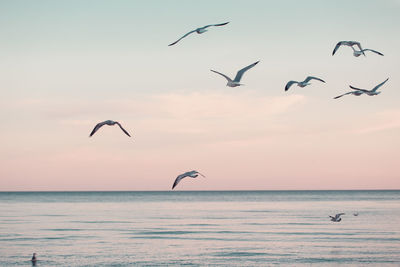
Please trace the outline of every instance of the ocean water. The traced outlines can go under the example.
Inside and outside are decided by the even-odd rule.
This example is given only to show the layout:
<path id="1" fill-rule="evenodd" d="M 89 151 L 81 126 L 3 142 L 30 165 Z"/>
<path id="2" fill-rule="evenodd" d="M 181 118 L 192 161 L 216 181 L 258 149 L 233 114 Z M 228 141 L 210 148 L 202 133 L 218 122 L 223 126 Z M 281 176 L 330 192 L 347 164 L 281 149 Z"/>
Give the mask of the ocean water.
<path id="1" fill-rule="evenodd" d="M 364 266 L 400 266 L 400 191 L 218 191 L 198 192 L 169 191 L 160 192 L 0 192 L 0 266 L 33 266 L 29 259 L 34 251 L 38 254 L 37 266 L 248 266 Z M 345 212 L 340 223 L 331 222 L 327 216 Z M 358 212 L 359 216 L 353 216 L 353 212 Z"/>

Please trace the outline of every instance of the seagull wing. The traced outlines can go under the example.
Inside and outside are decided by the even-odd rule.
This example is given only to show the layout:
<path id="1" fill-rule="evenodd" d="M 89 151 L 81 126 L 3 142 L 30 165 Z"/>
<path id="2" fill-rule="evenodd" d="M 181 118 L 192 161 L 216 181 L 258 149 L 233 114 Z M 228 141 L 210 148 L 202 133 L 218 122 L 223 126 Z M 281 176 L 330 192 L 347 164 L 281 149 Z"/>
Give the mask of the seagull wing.
<path id="1" fill-rule="evenodd" d="M 244 73 L 248 70 L 252 68 L 260 62 L 258 61 L 254 63 L 253 63 L 246 67 L 238 71 L 235 78 L 234 77 L 234 82 L 240 82 L 241 79 Z"/>
<path id="2" fill-rule="evenodd" d="M 334 99 L 336 99 L 349 94 L 352 94 L 354 92 L 347 92 L 347 93 L 334 97 Z"/>
<path id="3" fill-rule="evenodd" d="M 382 56 L 385 56 L 383 54 L 375 50 L 369 49 L 365 49 L 360 52 L 369 51 L 370 51 Z"/>
<path id="4" fill-rule="evenodd" d="M 216 24 L 212 24 L 204 26 L 203 29 L 205 29 L 212 26 L 223 26 L 229 23 L 230 22 L 226 22 L 224 23 Z"/>
<path id="5" fill-rule="evenodd" d="M 98 130 L 99 129 L 104 125 L 105 125 L 105 121 L 98 123 L 94 128 L 90 134 L 89 138 L 90 137 L 93 136 Z"/>
<path id="6" fill-rule="evenodd" d="M 173 190 L 183 178 L 187 177 L 187 173 L 183 173 L 185 174 L 178 175 L 174 182 L 173 186 L 172 187 Z"/>
<path id="7" fill-rule="evenodd" d="M 196 172 L 199 174 L 204 177 L 206 177 L 206 176 L 200 173 L 200 172 Z"/>
<path id="8" fill-rule="evenodd" d="M 194 31 L 191 31 L 187 33 L 176 41 L 168 45 L 169 46 L 171 46 L 177 43 L 182 39 L 195 32 L 196 32 L 196 30 L 192 30 Z"/>
<path id="9" fill-rule="evenodd" d="M 306 83 L 313 79 L 320 81 L 325 83 L 325 81 L 319 78 L 313 76 L 309 76 L 303 81 Z"/>
<path id="10" fill-rule="evenodd" d="M 386 79 L 386 80 L 374 87 L 371 91 L 373 91 L 374 92 L 378 90 L 376 89 L 379 89 L 383 84 L 387 82 L 389 78 Z"/>
<path id="11" fill-rule="evenodd" d="M 342 41 L 340 42 L 338 42 L 335 47 L 332 53 L 332 57 L 334 55 L 339 48 L 343 43 Z"/>
<path id="12" fill-rule="evenodd" d="M 116 122 L 117 124 L 120 128 L 127 136 L 131 137 L 129 133 L 125 130 L 119 122 Z"/>
<path id="13" fill-rule="evenodd" d="M 296 81 L 292 81 L 294 80 L 290 81 L 286 84 L 285 89 L 286 92 L 294 83 L 299 83 Z"/>
<path id="14" fill-rule="evenodd" d="M 220 75 L 224 77 L 229 81 L 232 82 L 231 78 L 230 78 L 224 74 L 221 73 L 213 70 L 211 70 L 211 71 Z"/>

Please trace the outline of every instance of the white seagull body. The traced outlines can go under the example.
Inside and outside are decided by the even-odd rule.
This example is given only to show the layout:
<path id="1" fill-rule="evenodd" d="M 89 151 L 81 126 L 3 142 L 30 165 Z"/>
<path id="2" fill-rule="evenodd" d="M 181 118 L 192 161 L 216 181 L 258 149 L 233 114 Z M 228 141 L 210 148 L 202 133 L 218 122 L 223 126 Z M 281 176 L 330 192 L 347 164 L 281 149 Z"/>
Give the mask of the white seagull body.
<path id="1" fill-rule="evenodd" d="M 312 84 L 308 82 L 313 79 L 326 83 L 325 82 L 325 81 L 319 78 L 311 76 L 309 76 L 303 81 L 299 82 L 297 81 L 293 81 L 293 80 L 288 82 L 285 87 L 285 91 L 286 91 L 295 83 L 298 85 L 296 86 L 302 87 L 302 88 L 306 86 Z"/>
<path id="2" fill-rule="evenodd" d="M 204 177 L 205 177 L 205 176 L 197 171 L 193 170 L 193 171 L 186 172 L 177 176 L 177 178 L 176 178 L 172 187 L 173 190 L 178 184 L 181 180 L 187 177 L 194 178 L 198 177 L 198 175 L 200 175 Z"/>
<path id="3" fill-rule="evenodd" d="M 329 216 L 331 219 L 331 221 L 336 222 L 340 222 L 341 220 L 340 216 L 346 214 L 344 213 L 338 213 L 340 214 L 336 214 L 335 217 L 331 216 Z"/>
<path id="4" fill-rule="evenodd" d="M 385 56 L 383 54 L 375 50 L 369 49 L 363 49 L 359 51 L 360 50 L 356 50 L 352 45 L 353 52 L 353 56 L 356 57 L 358 57 L 363 54 L 365 55 L 365 53 L 363 52 L 369 51 L 377 54 L 381 56 Z"/>
<path id="5" fill-rule="evenodd" d="M 344 45 L 347 46 L 354 47 L 352 46 L 357 45 L 362 54 L 365 56 L 365 53 L 364 53 L 360 43 L 355 41 L 341 41 L 337 43 L 332 53 L 332 57 L 334 55 L 339 48 L 339 47 Z"/>
<path id="6" fill-rule="evenodd" d="M 240 81 L 244 73 L 248 70 L 252 68 L 260 62 L 258 61 L 254 63 L 253 63 L 246 67 L 238 71 L 234 79 L 232 80 L 231 78 L 224 74 L 214 70 L 210 70 L 213 72 L 218 74 L 222 76 L 228 81 L 226 86 L 233 87 L 244 85 L 240 83 Z"/>
<path id="7" fill-rule="evenodd" d="M 176 41 L 168 45 L 169 46 L 175 45 L 177 43 L 182 39 L 195 32 L 199 34 L 201 34 L 209 30 L 205 30 L 209 27 L 216 26 L 223 26 L 229 23 L 230 22 L 227 22 L 219 24 L 214 24 L 203 26 L 205 27 L 200 27 L 187 33 L 180 38 Z"/>
<path id="8" fill-rule="evenodd" d="M 90 137 L 93 136 L 102 126 L 107 125 L 112 126 L 116 124 L 120 127 L 120 128 L 127 136 L 131 137 L 129 133 L 125 130 L 119 122 L 114 121 L 110 120 L 106 120 L 106 121 L 101 122 L 96 125 L 90 134 L 89 138 Z"/>
<path id="9" fill-rule="evenodd" d="M 381 93 L 380 91 L 377 91 L 383 84 L 387 82 L 389 78 L 387 78 L 387 79 L 373 88 L 374 89 L 369 90 L 357 88 L 350 85 L 349 87 L 354 90 L 338 96 L 334 97 L 334 99 L 340 98 L 341 97 L 345 95 L 352 94 L 358 96 L 362 95 L 363 94 L 370 95 L 368 96 L 373 96 L 377 95 Z"/>

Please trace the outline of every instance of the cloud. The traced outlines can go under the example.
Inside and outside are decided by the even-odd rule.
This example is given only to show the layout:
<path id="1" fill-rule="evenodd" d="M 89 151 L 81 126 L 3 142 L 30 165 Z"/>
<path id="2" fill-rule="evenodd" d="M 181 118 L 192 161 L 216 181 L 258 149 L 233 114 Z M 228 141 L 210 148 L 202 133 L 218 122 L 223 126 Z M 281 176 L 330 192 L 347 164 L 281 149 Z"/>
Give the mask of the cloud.
<path id="1" fill-rule="evenodd" d="M 400 128 L 400 110 L 395 109 L 393 110 L 388 110 L 380 112 L 375 115 L 368 118 L 368 126 L 364 126 L 357 129 L 354 132 L 358 134 L 368 134 L 372 133 L 385 131 Z"/>

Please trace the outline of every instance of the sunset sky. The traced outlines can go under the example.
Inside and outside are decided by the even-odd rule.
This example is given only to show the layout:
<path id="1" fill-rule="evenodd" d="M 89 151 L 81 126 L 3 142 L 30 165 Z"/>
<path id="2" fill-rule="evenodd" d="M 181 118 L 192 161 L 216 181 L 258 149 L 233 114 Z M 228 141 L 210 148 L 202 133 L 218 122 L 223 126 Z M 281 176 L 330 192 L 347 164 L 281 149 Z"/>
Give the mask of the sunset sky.
<path id="1" fill-rule="evenodd" d="M 169 190 L 176 175 L 194 169 L 203 173 L 208 177 L 182 181 L 176 190 L 391 189 L 400 189 L 400 1 L 263 1 L 27 1 L 0 1 L 0 191 L 37 190 Z M 364 47 L 378 50 L 386 56 L 370 55 L 354 58 L 350 47 L 341 47 L 334 57 L 332 51 L 336 43 L 342 40 L 359 40 Z M 232 88 L 226 86 L 226 80 L 209 70 L 213 69 L 234 77 L 237 70 L 258 60 L 259 64 L 245 74 L 243 80 L 244 86 Z M 378 96 L 347 96 L 337 99 L 332 98 L 350 90 L 349 85 L 369 89 L 390 77 Z M 304 89 L 294 86 L 286 93 L 283 88 L 288 80 L 303 80 L 309 74 L 325 79 L 326 84 L 315 81 Z M 88 137 L 96 123 L 108 119 L 120 121 L 133 137 L 128 137 L 116 127 L 104 127 L 92 137 Z M 189 31 L 201 26 L 229 21 L 229 25 L 212 28 L 202 35 L 192 34 L 174 46 L 167 46 Z"/>

